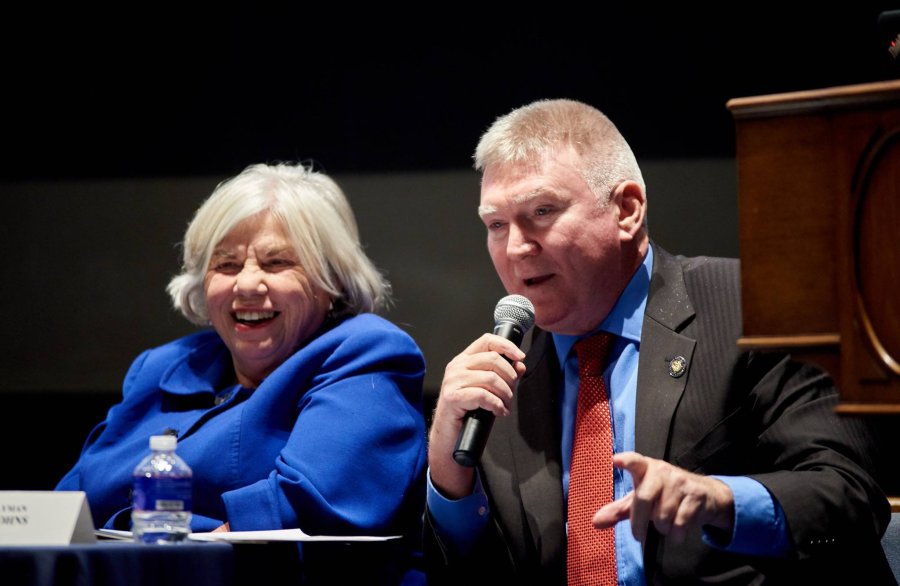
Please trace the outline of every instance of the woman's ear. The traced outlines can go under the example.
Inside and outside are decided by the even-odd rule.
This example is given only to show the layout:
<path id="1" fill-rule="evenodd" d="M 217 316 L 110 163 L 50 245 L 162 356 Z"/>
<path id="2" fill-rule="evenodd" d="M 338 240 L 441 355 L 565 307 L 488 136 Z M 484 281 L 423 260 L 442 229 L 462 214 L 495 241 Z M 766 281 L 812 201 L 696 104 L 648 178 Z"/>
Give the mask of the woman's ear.
<path id="1" fill-rule="evenodd" d="M 644 226 L 646 213 L 646 199 L 643 189 L 636 181 L 627 180 L 620 183 L 613 191 L 613 198 L 618 206 L 618 222 L 620 231 L 630 239 L 634 238 Z"/>

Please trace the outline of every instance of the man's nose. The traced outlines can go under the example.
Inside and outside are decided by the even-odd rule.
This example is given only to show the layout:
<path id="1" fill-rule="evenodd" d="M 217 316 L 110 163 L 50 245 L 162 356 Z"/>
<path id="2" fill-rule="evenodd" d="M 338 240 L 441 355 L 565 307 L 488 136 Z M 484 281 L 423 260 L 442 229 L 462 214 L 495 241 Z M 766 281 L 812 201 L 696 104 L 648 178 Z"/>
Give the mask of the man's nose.
<path id="1" fill-rule="evenodd" d="M 537 241 L 526 231 L 512 223 L 509 227 L 507 246 L 507 255 L 511 258 L 515 259 L 532 255 L 539 251 L 540 247 Z"/>

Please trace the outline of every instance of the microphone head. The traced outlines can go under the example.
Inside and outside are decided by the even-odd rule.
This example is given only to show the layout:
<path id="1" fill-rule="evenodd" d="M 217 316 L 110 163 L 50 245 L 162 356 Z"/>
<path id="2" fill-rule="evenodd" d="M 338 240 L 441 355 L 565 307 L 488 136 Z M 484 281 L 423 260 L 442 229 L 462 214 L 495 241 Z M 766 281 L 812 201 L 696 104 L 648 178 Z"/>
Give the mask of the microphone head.
<path id="1" fill-rule="evenodd" d="M 515 324 L 525 333 L 533 326 L 535 319 L 534 307 L 530 300 L 523 296 L 514 294 L 504 297 L 498 301 L 494 311 L 494 317 L 495 325 L 504 322 L 510 322 Z"/>

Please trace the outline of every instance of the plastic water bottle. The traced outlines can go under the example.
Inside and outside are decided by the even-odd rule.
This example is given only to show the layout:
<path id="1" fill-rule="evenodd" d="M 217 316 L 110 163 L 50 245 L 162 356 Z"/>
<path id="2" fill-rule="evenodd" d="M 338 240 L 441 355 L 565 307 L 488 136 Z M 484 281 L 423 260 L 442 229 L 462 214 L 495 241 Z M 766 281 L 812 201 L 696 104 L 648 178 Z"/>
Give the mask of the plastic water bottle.
<path id="1" fill-rule="evenodd" d="M 134 540 L 139 543 L 162 544 L 185 542 L 190 532 L 192 497 L 192 470 L 175 452 L 177 441 L 175 436 L 169 435 L 150 436 L 149 445 L 151 451 L 134 470 L 132 530 Z"/>

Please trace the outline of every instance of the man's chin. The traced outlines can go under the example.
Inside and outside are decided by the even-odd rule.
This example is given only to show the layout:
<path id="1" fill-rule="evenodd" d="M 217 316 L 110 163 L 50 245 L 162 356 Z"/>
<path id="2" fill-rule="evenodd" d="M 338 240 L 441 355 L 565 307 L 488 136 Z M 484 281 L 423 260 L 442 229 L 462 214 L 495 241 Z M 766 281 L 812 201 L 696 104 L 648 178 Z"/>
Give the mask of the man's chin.
<path id="1" fill-rule="evenodd" d="M 595 329 L 596 325 L 592 326 L 587 326 L 577 320 L 570 313 L 550 314 L 545 313 L 542 317 L 540 309 L 536 307 L 536 318 L 535 322 L 536 326 L 545 331 L 556 334 L 577 336 L 589 333 Z"/>

